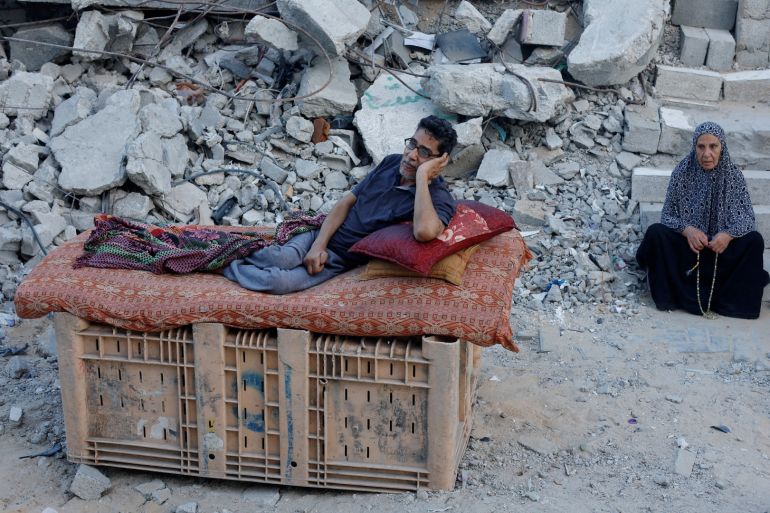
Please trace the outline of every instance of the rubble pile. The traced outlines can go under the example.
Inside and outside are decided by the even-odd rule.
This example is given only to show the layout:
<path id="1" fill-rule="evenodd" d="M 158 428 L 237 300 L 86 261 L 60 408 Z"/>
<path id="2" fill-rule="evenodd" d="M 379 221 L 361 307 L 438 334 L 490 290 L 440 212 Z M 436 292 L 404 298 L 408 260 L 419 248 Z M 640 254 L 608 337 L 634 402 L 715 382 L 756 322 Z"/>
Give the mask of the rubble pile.
<path id="1" fill-rule="evenodd" d="M 255 11 L 231 7 L 210 15 L 181 11 L 175 24 L 132 1 L 119 9 L 100 9 L 98 4 L 73 4 L 78 21 L 23 24 L 7 41 L 7 55 L 0 60 L 0 156 L 2 160 L 0 276 L 4 298 L 12 299 L 19 277 L 39 261 L 44 249 L 61 243 L 92 227 L 94 214 L 104 212 L 152 223 L 192 223 L 248 226 L 276 222 L 290 209 L 325 211 L 386 155 L 399 152 L 419 119 L 433 113 L 455 122 L 460 139 L 445 173 L 457 198 L 477 199 L 513 214 L 537 257 L 518 285 L 516 300 L 537 309 L 552 301 L 567 307 L 586 302 L 612 303 L 622 312 L 639 284 L 628 268 L 641 235 L 638 208 L 630 193 L 631 170 L 680 139 L 661 136 L 659 109 L 648 94 L 652 80 L 650 65 L 663 39 L 668 3 L 657 0 L 630 3 L 650 25 L 636 23 L 609 32 L 623 38 L 623 52 L 604 52 L 597 38 L 627 2 L 608 10 L 589 0 L 577 10 L 572 2 L 551 2 L 544 8 L 507 9 L 462 1 L 438 22 L 423 20 L 405 4 L 346 0 L 342 2 L 282 0 Z M 564 70 L 587 85 L 620 85 L 614 89 L 574 88 L 561 77 Z"/>

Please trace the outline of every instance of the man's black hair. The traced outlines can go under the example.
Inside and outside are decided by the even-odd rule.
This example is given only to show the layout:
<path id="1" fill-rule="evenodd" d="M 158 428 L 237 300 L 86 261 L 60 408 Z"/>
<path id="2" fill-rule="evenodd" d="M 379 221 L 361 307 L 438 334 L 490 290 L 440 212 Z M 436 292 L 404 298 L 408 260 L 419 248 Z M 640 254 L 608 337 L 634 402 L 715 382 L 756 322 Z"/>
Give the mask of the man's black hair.
<path id="1" fill-rule="evenodd" d="M 417 129 L 423 129 L 439 142 L 438 150 L 440 154 L 450 154 L 457 143 L 457 136 L 456 132 L 450 123 L 446 120 L 433 115 L 420 119 Z"/>

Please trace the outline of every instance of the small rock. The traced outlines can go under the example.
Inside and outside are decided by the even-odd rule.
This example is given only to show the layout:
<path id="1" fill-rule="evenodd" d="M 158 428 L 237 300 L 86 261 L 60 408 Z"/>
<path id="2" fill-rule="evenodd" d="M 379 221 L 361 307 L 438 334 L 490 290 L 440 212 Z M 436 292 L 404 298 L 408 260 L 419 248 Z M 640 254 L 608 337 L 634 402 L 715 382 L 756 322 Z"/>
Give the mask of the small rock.
<path id="1" fill-rule="evenodd" d="M 683 398 L 679 396 L 673 395 L 667 395 L 665 398 L 666 400 L 676 404 L 680 404 L 683 402 Z"/>
<path id="2" fill-rule="evenodd" d="M 415 496 L 416 494 L 417 499 L 424 500 L 428 500 L 429 496 L 427 491 L 423 489 L 419 489 L 416 493 Z"/>
<path id="3" fill-rule="evenodd" d="M 6 369 L 8 376 L 15 379 L 19 379 L 30 373 L 30 367 L 29 358 L 20 356 L 13 356 L 8 362 Z"/>
<path id="4" fill-rule="evenodd" d="M 175 513 L 197 513 L 198 509 L 198 505 L 197 502 L 189 502 L 180 505 L 176 507 Z"/>
<path id="5" fill-rule="evenodd" d="M 96 500 L 100 498 L 105 491 L 111 487 L 111 481 L 97 469 L 88 465 L 81 464 L 78 469 L 69 489 L 74 494 L 84 500 Z"/>
<path id="6" fill-rule="evenodd" d="M 312 122 L 300 116 L 292 116 L 286 123 L 286 132 L 292 137 L 300 141 L 300 142 L 309 143 L 313 135 L 314 127 Z"/>
<path id="7" fill-rule="evenodd" d="M 17 406 L 11 406 L 9 413 L 9 421 L 14 425 L 20 425 L 23 414 L 23 410 Z"/>
<path id="8" fill-rule="evenodd" d="M 662 487 L 667 487 L 671 484 L 670 483 L 669 479 L 663 474 L 661 473 L 657 473 L 653 478 L 653 482 L 658 485 Z"/>
<path id="9" fill-rule="evenodd" d="M 538 494 L 533 491 L 529 491 L 524 494 L 524 496 L 534 502 L 539 502 L 540 498 L 539 494 Z"/>

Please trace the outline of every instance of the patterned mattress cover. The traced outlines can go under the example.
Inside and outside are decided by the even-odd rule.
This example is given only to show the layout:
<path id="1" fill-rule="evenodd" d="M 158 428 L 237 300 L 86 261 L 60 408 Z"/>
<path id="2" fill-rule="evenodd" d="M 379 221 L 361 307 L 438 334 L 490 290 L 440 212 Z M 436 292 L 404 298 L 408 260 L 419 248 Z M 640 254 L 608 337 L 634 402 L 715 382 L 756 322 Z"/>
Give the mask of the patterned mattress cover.
<path id="1" fill-rule="evenodd" d="M 532 257 L 519 232 L 515 230 L 498 235 L 483 243 L 469 261 L 461 287 L 430 278 L 386 278 L 364 281 L 357 279 L 364 268 L 357 268 L 311 289 L 283 296 L 276 296 L 247 290 L 217 274 L 200 273 L 177 275 L 128 270 L 89 268 L 73 269 L 72 264 L 80 254 L 87 234 L 83 234 L 54 250 L 40 262 L 19 286 L 14 300 L 18 316 L 25 318 L 37 318 L 52 312 L 67 312 L 86 320 L 137 331 L 154 332 L 200 322 L 215 322 L 238 328 L 257 329 L 276 327 L 302 329 L 320 333 L 362 336 L 400 336 L 433 335 L 457 337 L 482 346 L 500 344 L 512 351 L 518 351 L 509 320 L 514 283 L 521 268 Z"/>

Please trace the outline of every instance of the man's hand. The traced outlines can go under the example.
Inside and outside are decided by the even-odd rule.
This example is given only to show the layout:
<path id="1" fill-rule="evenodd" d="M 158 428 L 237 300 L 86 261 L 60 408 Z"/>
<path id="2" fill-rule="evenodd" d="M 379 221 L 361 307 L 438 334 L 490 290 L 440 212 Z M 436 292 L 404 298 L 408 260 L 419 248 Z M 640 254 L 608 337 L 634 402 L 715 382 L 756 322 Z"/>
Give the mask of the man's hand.
<path id="1" fill-rule="evenodd" d="M 314 275 L 322 270 L 328 258 L 328 253 L 324 250 L 320 250 L 312 246 L 302 261 L 310 275 Z"/>
<path id="2" fill-rule="evenodd" d="M 714 236 L 712 240 L 708 243 L 708 247 L 713 251 L 718 254 L 720 254 L 725 251 L 729 244 L 733 239 L 733 237 L 725 232 L 720 232 Z"/>
<path id="3" fill-rule="evenodd" d="M 416 174 L 416 178 L 425 177 L 428 183 L 440 175 L 449 162 L 449 155 L 445 152 L 442 156 L 431 159 L 425 162 L 418 167 Z"/>
<path id="4" fill-rule="evenodd" d="M 692 226 L 689 226 L 684 229 L 682 233 L 687 239 L 688 244 L 691 250 L 696 254 L 709 245 L 708 238 L 704 232 Z"/>

